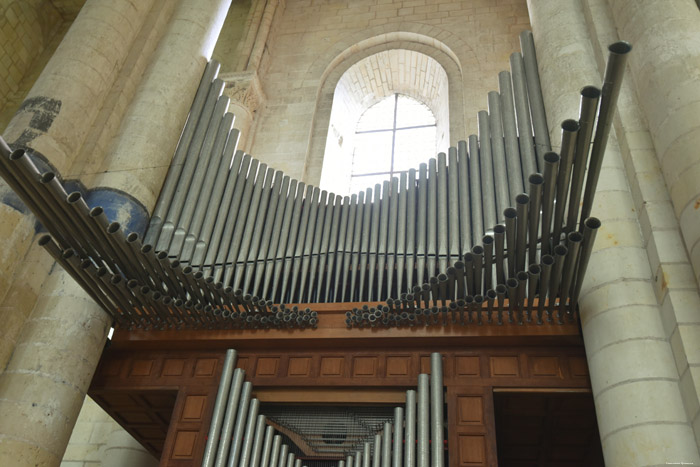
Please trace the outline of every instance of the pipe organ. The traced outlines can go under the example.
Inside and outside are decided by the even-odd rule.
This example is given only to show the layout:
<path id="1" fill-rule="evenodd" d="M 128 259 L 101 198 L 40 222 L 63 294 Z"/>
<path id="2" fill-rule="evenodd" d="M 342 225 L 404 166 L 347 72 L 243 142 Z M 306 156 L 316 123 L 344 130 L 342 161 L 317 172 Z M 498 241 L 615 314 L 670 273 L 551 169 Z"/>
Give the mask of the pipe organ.
<path id="1" fill-rule="evenodd" d="M 487 323 L 555 321 L 572 320 L 599 222 L 590 213 L 629 46 L 623 42 L 612 44 L 602 90 L 589 85 L 581 91 L 580 119 L 562 122 L 562 144 L 558 154 L 551 149 L 531 32 L 521 33 L 522 52 L 510 57 L 511 71 L 499 73 L 499 90 L 488 94 L 488 110 L 478 112 L 479 132 L 408 172 L 351 196 L 339 196 L 292 178 L 235 148 L 238 139 L 215 61 L 206 67 L 145 237 L 123 232 L 119 224 L 108 220 L 100 207 L 88 208 L 80 192 L 66 193 L 56 173 L 38 171 L 28 154 L 2 145 L 0 171 L 51 233 L 39 241 L 113 318 L 119 327 L 155 329 L 180 328 L 314 327 L 319 319 L 315 312 L 289 303 L 368 302 L 348 313 L 347 326 L 378 326 Z"/>
<path id="2" fill-rule="evenodd" d="M 351 439 L 347 439 L 340 419 L 332 420 L 326 427 L 315 422 L 315 428 L 298 430 L 301 438 L 322 436 L 326 434 L 342 441 L 328 457 L 336 458 L 348 456 L 338 462 L 338 466 L 424 467 L 445 465 L 444 452 L 445 448 L 443 402 L 443 380 L 442 357 L 440 353 L 431 353 L 431 373 L 418 375 L 417 388 L 406 390 L 405 406 L 394 407 L 393 417 L 387 417 L 383 423 L 370 425 L 365 423 Z M 275 421 L 285 426 L 285 421 L 274 417 L 268 418 L 261 412 L 259 399 L 251 398 L 252 386 L 250 382 L 245 382 L 245 371 L 239 368 L 234 370 L 237 354 L 235 350 L 228 349 L 215 402 L 202 462 L 202 467 L 246 465 L 281 467 L 302 463 L 290 449 L 289 445 L 283 443 L 281 434 L 275 434 Z M 320 453 L 310 447 L 310 456 L 317 457 Z"/>

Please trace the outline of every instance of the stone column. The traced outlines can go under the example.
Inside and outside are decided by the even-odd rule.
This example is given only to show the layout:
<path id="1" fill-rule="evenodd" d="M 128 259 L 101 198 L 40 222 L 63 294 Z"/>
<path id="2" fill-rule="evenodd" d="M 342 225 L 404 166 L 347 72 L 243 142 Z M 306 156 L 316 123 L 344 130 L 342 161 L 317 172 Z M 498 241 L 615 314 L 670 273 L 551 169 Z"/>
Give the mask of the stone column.
<path id="1" fill-rule="evenodd" d="M 696 279 L 700 279 L 700 182 L 700 86 L 700 10 L 692 0 L 642 1 L 608 0 L 620 37 L 634 44 L 635 52 L 629 59 L 630 79 L 634 81 L 641 106 L 644 112 L 676 214 L 679 219 L 684 242 L 690 256 Z"/>
<path id="2" fill-rule="evenodd" d="M 32 88 L 19 110 L 8 125 L 3 136 L 13 147 L 26 147 L 47 157 L 61 173 L 68 170 L 84 141 L 117 74 L 126 60 L 133 41 L 155 0 L 132 1 L 126 0 L 87 0 L 61 43 Z M 0 298 L 4 297 L 11 283 L 13 273 L 29 248 L 33 236 L 35 219 L 17 210 L 9 187 L 0 181 L 0 216 L 3 220 L 3 231 L 8 233 L 0 260 Z"/>
<path id="3" fill-rule="evenodd" d="M 175 10 L 167 31 L 153 55 L 152 63 L 147 70 L 103 164 L 101 175 L 94 180 L 93 185 L 118 189 L 131 195 L 150 209 L 154 206 L 205 66 L 211 55 L 232 0 L 180 0 Z"/>
<path id="4" fill-rule="evenodd" d="M 134 467 L 155 467 L 159 464 L 156 458 L 151 454 L 127 432 L 123 428 L 110 434 L 101 457 L 101 467 L 121 467 L 125 466 Z"/>
<path id="5" fill-rule="evenodd" d="M 611 136 L 592 213 L 603 223 L 592 257 L 580 301 L 582 328 L 606 465 L 625 466 L 662 465 L 669 462 L 700 463 L 697 446 L 680 394 L 679 379 L 671 349 L 660 318 L 661 312 L 654 291 L 649 262 L 640 233 L 637 216 L 616 140 Z M 601 81 L 579 0 L 528 0 L 530 18 L 536 43 L 545 100 L 554 145 L 561 139 L 559 125 L 563 119 L 578 117 L 579 90 L 586 84 L 600 85 Z"/>
<path id="6" fill-rule="evenodd" d="M 111 323 L 108 317 L 66 274 L 57 267 L 42 288 L 42 293 L 18 340 L 6 370 L 0 377 L 0 465 L 59 465 L 99 358 Z M 170 24 L 155 53 L 153 62 L 146 73 L 122 125 L 119 138 L 105 164 L 106 173 L 99 179 L 99 184 L 125 191 L 152 205 L 171 156 L 204 66 L 212 50 L 231 0 L 180 0 Z"/>
<path id="7" fill-rule="evenodd" d="M 15 466 L 56 466 L 60 463 L 104 345 L 112 321 L 65 272 L 56 267 L 43 286 L 45 293 L 40 297 L 32 314 L 25 324 L 6 369 L 0 376 L 0 465 Z"/>

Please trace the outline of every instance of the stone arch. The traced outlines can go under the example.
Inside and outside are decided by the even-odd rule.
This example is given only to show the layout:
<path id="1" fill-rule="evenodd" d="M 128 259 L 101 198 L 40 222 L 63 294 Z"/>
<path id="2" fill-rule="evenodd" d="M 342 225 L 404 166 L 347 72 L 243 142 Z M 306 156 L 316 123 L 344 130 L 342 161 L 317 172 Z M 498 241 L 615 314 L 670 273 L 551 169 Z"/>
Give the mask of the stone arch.
<path id="1" fill-rule="evenodd" d="M 392 25 L 384 25 L 362 31 L 342 39 L 329 48 L 326 52 L 318 57 L 307 73 L 307 81 L 318 80 L 316 103 L 309 136 L 304 166 L 303 177 L 308 183 L 317 184 L 320 178 L 334 92 L 336 85 L 345 71 L 353 65 L 364 58 L 382 51 L 393 49 L 404 49 L 420 52 L 436 60 L 445 70 L 448 76 L 450 108 L 450 135 L 453 142 L 466 138 L 461 61 L 459 56 L 467 56 L 477 62 L 477 57 L 466 43 L 450 32 L 436 26 L 411 23 L 400 23 Z"/>

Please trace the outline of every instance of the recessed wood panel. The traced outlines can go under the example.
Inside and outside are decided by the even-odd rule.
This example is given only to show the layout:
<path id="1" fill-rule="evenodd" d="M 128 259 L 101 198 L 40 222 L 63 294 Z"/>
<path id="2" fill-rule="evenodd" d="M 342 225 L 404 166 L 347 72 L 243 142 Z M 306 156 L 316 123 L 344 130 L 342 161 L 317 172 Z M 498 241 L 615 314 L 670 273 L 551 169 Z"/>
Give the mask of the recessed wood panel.
<path id="1" fill-rule="evenodd" d="M 502 376 L 519 376 L 519 372 L 518 357 L 514 356 L 495 356 L 490 358 L 491 376 L 499 377 Z"/>
<path id="2" fill-rule="evenodd" d="M 411 356 L 388 356 L 386 360 L 386 372 L 387 376 L 408 376 L 410 371 Z"/>
<path id="3" fill-rule="evenodd" d="M 213 358 L 201 358 L 197 359 L 194 370 L 194 377 L 209 377 L 214 375 L 217 365 L 218 360 Z"/>
<path id="4" fill-rule="evenodd" d="M 588 370 L 587 363 L 585 357 L 571 356 L 573 357 L 569 357 L 569 366 L 571 373 L 573 377 L 588 377 Z"/>
<path id="5" fill-rule="evenodd" d="M 288 367 L 288 376 L 310 376 L 311 364 L 311 357 L 290 357 Z"/>
<path id="6" fill-rule="evenodd" d="M 122 359 L 109 359 L 111 360 L 104 361 L 101 365 L 100 370 L 100 374 L 106 376 L 118 376 L 123 366 L 124 360 Z"/>
<path id="7" fill-rule="evenodd" d="M 165 376 L 181 376 L 183 375 L 186 359 L 166 359 L 163 366 L 162 375 Z"/>
<path id="8" fill-rule="evenodd" d="M 188 459 L 192 458 L 198 435 L 198 432 L 192 431 L 178 431 L 175 437 L 172 459 Z"/>
<path id="9" fill-rule="evenodd" d="M 204 409 L 206 403 L 207 397 L 202 395 L 190 395 L 186 397 L 184 405 L 181 419 L 184 421 L 197 421 L 201 420 Z"/>
<path id="10" fill-rule="evenodd" d="M 279 357 L 262 357 L 257 359 L 256 376 L 276 376 L 278 368 L 279 362 Z"/>
<path id="11" fill-rule="evenodd" d="M 353 361 L 353 375 L 356 376 L 366 376 L 364 377 L 376 376 L 377 372 L 377 357 L 355 357 Z"/>
<path id="12" fill-rule="evenodd" d="M 133 361 L 131 371 L 131 376 L 150 376 L 153 368 L 154 362 L 152 359 L 144 360 L 138 359 Z"/>
<path id="13" fill-rule="evenodd" d="M 237 368 L 241 368 L 242 369 L 248 373 L 250 366 L 250 358 L 244 357 L 239 357 L 237 360 Z"/>
<path id="14" fill-rule="evenodd" d="M 480 376 L 480 364 L 478 356 L 456 356 L 455 359 L 455 371 L 457 376 L 471 376 L 476 377 Z"/>
<path id="15" fill-rule="evenodd" d="M 324 377 L 335 376 L 340 376 L 343 374 L 344 364 L 344 357 L 321 357 L 320 376 Z"/>
<path id="16" fill-rule="evenodd" d="M 459 461 L 461 465 L 465 466 L 482 465 L 486 462 L 486 456 L 485 437 L 477 435 L 460 435 L 458 438 Z"/>
<path id="17" fill-rule="evenodd" d="M 529 358 L 530 362 L 530 369 L 532 376 L 539 377 L 560 377 L 561 374 L 558 357 L 550 356 L 545 357 L 543 356 L 534 356 Z"/>
<path id="18" fill-rule="evenodd" d="M 431 364 L 431 358 L 428 354 L 428 356 L 421 356 L 420 359 L 420 373 L 427 374 L 431 373 L 430 372 Z"/>
<path id="19" fill-rule="evenodd" d="M 458 414 L 458 424 L 463 425 L 472 425 L 476 424 L 479 425 L 483 424 L 483 398 L 479 396 L 457 396 Z"/>

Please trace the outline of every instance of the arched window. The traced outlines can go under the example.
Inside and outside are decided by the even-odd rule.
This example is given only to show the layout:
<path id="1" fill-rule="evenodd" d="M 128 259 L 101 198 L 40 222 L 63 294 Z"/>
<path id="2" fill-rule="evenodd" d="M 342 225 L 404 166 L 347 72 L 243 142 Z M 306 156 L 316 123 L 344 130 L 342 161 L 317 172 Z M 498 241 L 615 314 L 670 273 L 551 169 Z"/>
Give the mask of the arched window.
<path id="1" fill-rule="evenodd" d="M 350 192 L 354 193 L 383 182 L 411 168 L 415 168 L 436 150 L 436 120 L 431 110 L 424 104 L 406 95 L 395 93 L 366 110 L 359 119 L 355 133 L 350 178 Z"/>
<path id="2" fill-rule="evenodd" d="M 339 80 L 334 93 L 320 183 L 320 187 L 340 195 L 356 193 L 399 174 L 424 162 L 449 146 L 449 104 L 447 74 L 442 66 L 430 56 L 411 50 L 391 49 L 368 56 L 349 67 Z"/>

